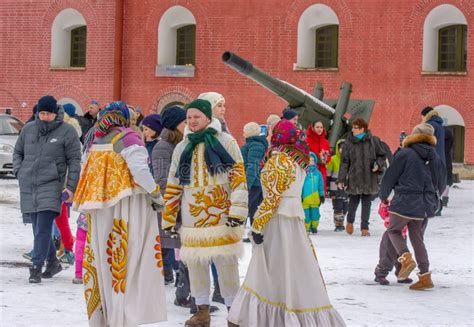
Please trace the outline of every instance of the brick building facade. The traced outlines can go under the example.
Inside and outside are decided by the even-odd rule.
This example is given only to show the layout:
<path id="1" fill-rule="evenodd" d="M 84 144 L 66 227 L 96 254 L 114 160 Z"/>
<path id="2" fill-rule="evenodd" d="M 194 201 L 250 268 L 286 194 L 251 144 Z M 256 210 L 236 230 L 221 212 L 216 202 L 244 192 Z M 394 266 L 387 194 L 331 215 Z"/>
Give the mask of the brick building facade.
<path id="1" fill-rule="evenodd" d="M 0 108 L 12 108 L 14 114 L 24 119 L 29 117 L 33 105 L 41 95 L 50 94 L 64 101 L 72 101 L 84 109 L 92 98 L 104 103 L 119 98 L 133 105 L 140 105 L 146 113 L 159 111 L 169 103 L 188 101 L 202 92 L 213 91 L 222 93 L 226 97 L 227 118 L 231 131 L 242 142 L 242 125 L 249 121 L 264 122 L 269 113 L 280 113 L 286 103 L 254 82 L 238 74 L 222 63 L 221 56 L 225 50 L 235 52 L 266 72 L 312 93 L 316 81 L 323 81 L 325 98 L 338 98 L 340 84 L 345 80 L 353 84 L 351 99 L 375 99 L 375 107 L 370 126 L 371 130 L 395 148 L 401 130 L 409 131 L 420 119 L 420 110 L 427 105 L 437 107 L 451 125 L 457 125 L 459 158 L 466 163 L 474 165 L 474 80 L 471 75 L 474 65 L 474 37 L 470 31 L 474 23 L 474 2 L 459 0 L 380 0 L 368 1 L 346 0 L 270 0 L 248 1 L 213 0 L 36 0 L 32 1 L 4 0 L 0 2 L 0 66 Z M 467 25 L 464 49 L 467 54 L 466 67 L 457 72 L 441 72 L 436 68 L 438 49 L 429 43 L 437 43 L 437 30 L 450 25 Z M 304 35 L 318 27 L 331 24 L 338 25 L 337 68 L 315 68 L 307 65 Z M 177 43 L 166 32 L 189 23 L 195 23 L 195 64 L 191 67 L 192 77 L 159 76 L 158 68 L 172 64 L 174 53 L 167 51 Z M 87 25 L 86 66 L 77 68 L 55 62 L 63 54 L 59 41 L 63 33 L 81 25 Z"/>

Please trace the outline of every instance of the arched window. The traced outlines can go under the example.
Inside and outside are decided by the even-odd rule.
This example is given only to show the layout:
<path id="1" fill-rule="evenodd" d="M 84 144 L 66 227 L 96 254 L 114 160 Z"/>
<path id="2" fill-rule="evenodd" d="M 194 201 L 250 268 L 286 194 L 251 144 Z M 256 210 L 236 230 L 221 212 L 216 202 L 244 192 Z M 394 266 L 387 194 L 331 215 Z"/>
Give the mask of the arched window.
<path id="1" fill-rule="evenodd" d="M 422 69 L 426 72 L 466 72 L 467 44 L 467 22 L 465 17 L 461 11 L 452 5 L 445 4 L 436 7 L 428 14 L 424 22 L 423 41 L 423 58 Z"/>
<path id="2" fill-rule="evenodd" d="M 194 71 L 196 50 L 196 21 L 191 11 L 181 6 L 173 6 L 166 11 L 161 18 L 158 29 L 158 55 L 156 73 L 157 76 L 174 76 L 187 77 L 194 76 Z"/>
<path id="3" fill-rule="evenodd" d="M 81 13 L 74 9 L 68 8 L 60 12 L 56 17 L 52 25 L 52 30 L 51 61 L 51 66 L 60 68 L 69 67 L 86 67 L 86 54 L 87 32 L 86 22 Z"/>
<path id="4" fill-rule="evenodd" d="M 466 71 L 467 49 L 467 25 L 452 25 L 439 30 L 438 57 L 438 71 Z"/>
<path id="5" fill-rule="evenodd" d="M 302 14 L 298 23 L 297 58 L 296 66 L 299 68 L 338 68 L 338 47 L 339 21 L 334 11 L 326 5 L 320 4 L 316 4 L 307 8 Z"/>

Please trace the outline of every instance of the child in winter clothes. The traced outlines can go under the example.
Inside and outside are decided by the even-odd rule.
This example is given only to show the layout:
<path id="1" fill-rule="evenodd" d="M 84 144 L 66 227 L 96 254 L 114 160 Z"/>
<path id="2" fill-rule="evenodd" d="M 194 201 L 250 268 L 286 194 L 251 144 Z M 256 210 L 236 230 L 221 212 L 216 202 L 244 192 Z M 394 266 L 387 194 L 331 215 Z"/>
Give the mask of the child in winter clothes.
<path id="1" fill-rule="evenodd" d="M 347 194 L 344 190 L 337 187 L 337 182 L 340 165 L 341 154 L 343 145 L 345 141 L 343 138 L 336 143 L 336 147 L 335 154 L 331 158 L 329 162 L 326 166 L 327 172 L 327 183 L 329 190 L 329 195 L 332 199 L 333 213 L 335 228 L 336 232 L 345 230 L 344 224 L 345 216 L 348 210 L 348 198 Z"/>
<path id="2" fill-rule="evenodd" d="M 88 226 L 87 225 L 87 219 L 85 214 L 81 213 L 78 218 L 77 223 L 76 239 L 74 253 L 75 251 L 75 276 L 72 282 L 75 284 L 83 284 L 82 275 L 82 265 L 86 240 Z"/>
<path id="3" fill-rule="evenodd" d="M 324 203 L 324 199 L 325 195 L 323 178 L 321 173 L 316 166 L 318 161 L 316 154 L 310 151 L 310 159 L 306 177 L 304 182 L 302 194 L 303 209 L 305 213 L 305 222 L 308 233 L 317 233 L 317 229 L 319 225 L 320 217 L 320 213 L 319 208 L 321 203 Z"/>
<path id="4" fill-rule="evenodd" d="M 375 281 L 382 285 L 389 285 L 389 281 L 385 278 L 395 265 L 395 274 L 397 277 L 399 283 L 406 283 L 411 284 L 413 280 L 409 278 L 403 279 L 398 277 L 398 273 L 400 270 L 401 266 L 397 259 L 398 259 L 398 255 L 389 238 L 387 230 L 383 235 L 380 243 L 379 252 L 379 262 L 375 269 Z M 384 222 L 384 227 L 388 228 L 390 222 L 389 203 L 380 202 L 378 213 Z M 408 226 L 405 226 L 402 231 L 402 235 L 406 242 L 406 237 L 408 230 Z"/>

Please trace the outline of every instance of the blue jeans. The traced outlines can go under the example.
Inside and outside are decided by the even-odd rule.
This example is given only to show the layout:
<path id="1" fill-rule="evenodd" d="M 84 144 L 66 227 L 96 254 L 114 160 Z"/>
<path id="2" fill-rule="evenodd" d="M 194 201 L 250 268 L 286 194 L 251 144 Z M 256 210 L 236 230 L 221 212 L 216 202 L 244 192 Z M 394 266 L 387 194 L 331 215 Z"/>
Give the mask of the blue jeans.
<path id="1" fill-rule="evenodd" d="M 163 261 L 163 265 L 165 270 L 169 270 L 173 269 L 174 270 L 178 270 L 178 263 L 175 259 L 175 256 L 174 249 L 162 248 Z"/>
<path id="2" fill-rule="evenodd" d="M 52 227 L 54 220 L 58 215 L 58 212 L 48 211 L 40 211 L 42 212 L 32 213 L 30 215 L 32 221 L 34 234 L 34 245 L 32 261 L 33 265 L 42 266 L 45 260 L 52 262 L 57 259 L 56 254 L 55 247 L 52 240 Z"/>

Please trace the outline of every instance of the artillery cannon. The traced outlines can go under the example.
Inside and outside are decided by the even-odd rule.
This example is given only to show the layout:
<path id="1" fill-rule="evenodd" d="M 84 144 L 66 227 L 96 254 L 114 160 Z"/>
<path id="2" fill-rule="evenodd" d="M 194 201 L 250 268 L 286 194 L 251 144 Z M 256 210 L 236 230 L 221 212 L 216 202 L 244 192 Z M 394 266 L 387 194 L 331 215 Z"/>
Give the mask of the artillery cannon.
<path id="1" fill-rule="evenodd" d="M 374 104 L 374 100 L 350 100 L 352 84 L 343 81 L 338 99 L 323 99 L 324 89 L 319 81 L 315 87 L 314 96 L 286 82 L 270 76 L 244 59 L 231 52 L 224 52 L 222 56 L 223 62 L 241 74 L 249 78 L 288 102 L 289 107 L 296 111 L 299 116 L 299 122 L 305 129 L 311 123 L 317 121 L 321 121 L 328 132 L 330 148 L 334 150 L 337 140 L 344 136 L 349 130 L 349 123 L 353 120 L 360 117 L 368 122 L 371 116 Z"/>

